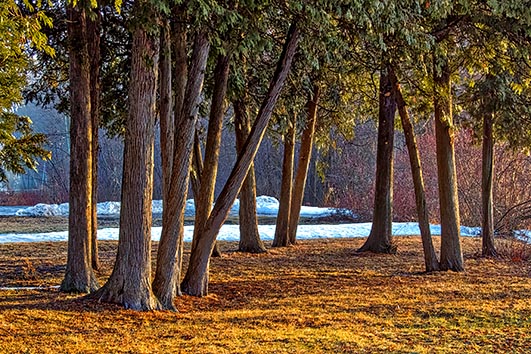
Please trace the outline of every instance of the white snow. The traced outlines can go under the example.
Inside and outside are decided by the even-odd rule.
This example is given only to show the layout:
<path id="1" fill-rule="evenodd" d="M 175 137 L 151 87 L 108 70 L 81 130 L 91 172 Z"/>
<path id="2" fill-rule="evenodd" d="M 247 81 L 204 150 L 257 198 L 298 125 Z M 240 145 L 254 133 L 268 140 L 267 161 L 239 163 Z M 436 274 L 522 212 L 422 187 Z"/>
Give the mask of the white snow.
<path id="1" fill-rule="evenodd" d="M 351 223 L 349 224 L 331 224 L 309 225 L 299 225 L 297 233 L 297 239 L 341 238 L 353 238 L 368 237 L 372 223 Z M 25 234 L 14 233 L 8 234 L 0 234 L 0 243 L 25 242 L 46 242 L 67 241 L 68 233 L 66 230 L 61 232 L 56 232 Z M 417 223 L 410 222 L 406 223 L 393 223 L 393 235 L 397 236 L 410 235 L 419 235 L 420 231 Z M 239 241 L 239 225 L 223 225 L 217 239 L 224 241 Z M 98 230 L 98 240 L 118 240 L 119 228 L 106 228 Z M 275 225 L 259 225 L 259 232 L 262 240 L 273 240 L 275 229 Z M 461 227 L 461 236 L 479 236 L 479 228 Z M 185 233 L 184 237 L 186 242 L 191 242 L 193 234 L 193 226 L 185 226 Z M 157 241 L 160 239 L 161 231 L 161 227 L 152 227 L 152 240 Z M 431 230 L 433 235 L 440 235 L 440 225 L 431 225 Z"/>
<path id="2" fill-rule="evenodd" d="M 327 224 L 299 225 L 297 233 L 297 239 L 342 238 L 355 238 L 368 237 L 373 223 L 350 223 L 348 224 Z M 35 216 L 68 216 L 68 203 L 62 204 L 40 204 L 30 207 L 20 208 L 13 215 L 14 207 L 0 207 L 3 211 L 2 215 Z M 68 231 L 25 234 L 20 233 L 0 234 L 0 243 L 25 242 L 45 242 L 68 241 Z M 333 215 L 339 213 L 354 217 L 356 216 L 351 211 L 339 209 L 303 206 L 301 210 L 301 217 L 321 217 Z M 277 199 L 267 196 L 259 196 L 257 200 L 257 214 L 275 216 L 278 212 L 279 203 Z M 393 224 L 393 236 L 414 235 L 420 235 L 419 223 L 409 222 L 401 223 L 397 222 Z M 218 236 L 218 240 L 229 241 L 239 241 L 239 225 L 223 225 Z M 98 202 L 97 209 L 99 215 L 118 216 L 120 209 L 120 202 Z M 98 240 L 118 240 L 119 228 L 107 228 L 98 230 Z M 273 240 L 276 225 L 259 225 L 260 237 L 264 240 Z M 476 227 L 461 226 L 461 236 L 479 237 L 481 229 Z M 515 232 L 516 237 L 531 244 L 531 231 L 523 230 Z M 186 215 L 190 216 L 195 213 L 195 208 L 193 198 L 186 201 Z M 162 201 L 156 199 L 151 206 L 154 214 L 162 214 Z M 191 242 L 193 233 L 193 226 L 185 226 L 185 233 L 184 238 L 186 242 Z M 161 233 L 161 227 L 152 227 L 152 240 L 159 241 Z M 440 225 L 430 225 L 432 235 L 440 235 L 441 231 Z M 239 200 L 236 201 L 231 209 L 231 214 L 236 215 L 239 209 Z"/>
<path id="3" fill-rule="evenodd" d="M 21 208 L 15 212 L 15 216 L 68 216 L 69 208 L 68 203 L 56 204 L 43 204 L 41 203 L 34 206 Z M 271 215 L 275 216 L 278 212 L 279 201 L 276 198 L 268 196 L 259 196 L 257 199 L 257 215 Z M 101 216 L 115 216 L 119 215 L 120 209 L 120 202 L 106 201 L 97 204 L 97 213 Z M 323 208 L 307 206 L 301 207 L 301 216 L 306 217 L 316 217 L 329 216 L 336 212 L 338 209 L 328 208 Z M 189 216 L 194 215 L 195 211 L 194 199 L 188 199 L 186 203 L 185 215 Z M 162 200 L 154 200 L 152 203 L 152 210 L 153 214 L 162 214 Z M 231 214 L 236 215 L 239 210 L 239 200 L 236 200 L 231 209 Z"/>

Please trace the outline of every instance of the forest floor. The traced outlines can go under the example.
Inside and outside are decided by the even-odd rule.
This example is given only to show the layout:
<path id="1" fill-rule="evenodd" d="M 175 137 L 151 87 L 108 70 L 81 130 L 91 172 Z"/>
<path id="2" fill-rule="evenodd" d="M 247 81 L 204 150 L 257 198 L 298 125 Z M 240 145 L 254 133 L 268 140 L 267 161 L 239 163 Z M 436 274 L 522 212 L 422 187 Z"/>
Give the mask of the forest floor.
<path id="1" fill-rule="evenodd" d="M 75 295 L 63 294 L 53 287 L 59 285 L 65 270 L 66 242 L 0 244 L 0 293 L 0 353 L 317 353 L 321 352 L 340 353 L 529 353 L 531 349 L 531 261 L 520 256 L 529 253 L 529 246 L 509 241 L 499 245 L 510 257 L 483 259 L 478 256 L 481 245 L 478 238 L 462 238 L 466 271 L 424 274 L 420 237 L 395 237 L 398 250 L 396 255 L 358 254 L 354 251 L 362 245 L 364 239 L 332 239 L 302 241 L 293 247 L 271 249 L 265 254 L 254 255 L 235 252 L 237 243 L 221 243 L 224 257 L 211 259 L 210 295 L 202 298 L 183 296 L 176 299 L 177 312 L 135 312 L 116 305 L 100 303 Z M 98 276 L 101 283 L 110 275 L 116 251 L 117 241 L 106 241 L 99 244 L 102 269 Z M 40 289 L 8 289 L 4 287 L 30 287 L 44 287 Z M 434 237 L 437 247 L 441 238 Z M 153 243 L 154 255 L 158 244 Z"/>

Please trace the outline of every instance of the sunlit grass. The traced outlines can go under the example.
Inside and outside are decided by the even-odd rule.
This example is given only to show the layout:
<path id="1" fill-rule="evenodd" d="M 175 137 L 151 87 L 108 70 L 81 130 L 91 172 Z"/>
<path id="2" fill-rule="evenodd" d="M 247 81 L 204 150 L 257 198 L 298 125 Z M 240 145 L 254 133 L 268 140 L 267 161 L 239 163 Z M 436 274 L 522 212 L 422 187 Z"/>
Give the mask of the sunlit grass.
<path id="1" fill-rule="evenodd" d="M 204 298 L 182 296 L 175 301 L 179 312 L 156 312 L 140 313 L 121 309 L 117 306 L 89 301 L 77 296 L 61 294 L 55 290 L 37 291 L 0 291 L 0 352 L 54 353 L 61 352 L 112 353 L 119 352 L 142 353 L 307 353 L 314 352 L 389 353 L 442 353 L 495 352 L 528 353 L 531 349 L 531 263 L 501 259 L 483 259 L 476 256 L 481 245 L 478 239 L 463 238 L 463 247 L 466 260 L 466 272 L 424 274 L 420 239 L 416 237 L 398 238 L 398 255 L 355 254 L 363 239 L 304 241 L 293 247 L 271 250 L 268 254 L 252 255 L 233 252 L 237 245 L 233 243 L 222 243 L 225 255 L 212 261 L 210 295 Z M 63 275 L 66 252 L 64 243 L 0 245 L 0 286 L 57 285 Z M 100 245 L 104 269 L 99 276 L 102 283 L 111 271 L 116 242 L 104 242 Z M 34 277 L 28 277 L 23 267 L 34 267 Z"/>

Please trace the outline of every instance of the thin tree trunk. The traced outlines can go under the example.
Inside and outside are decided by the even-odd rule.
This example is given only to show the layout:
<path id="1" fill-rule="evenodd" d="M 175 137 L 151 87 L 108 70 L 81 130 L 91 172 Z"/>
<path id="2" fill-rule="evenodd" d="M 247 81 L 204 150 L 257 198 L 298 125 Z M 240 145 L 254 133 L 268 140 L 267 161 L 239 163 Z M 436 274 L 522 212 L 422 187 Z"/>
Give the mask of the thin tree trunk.
<path id="1" fill-rule="evenodd" d="M 290 245 L 289 230 L 292 193 L 295 147 L 295 131 L 296 117 L 294 113 L 292 117 L 293 117 L 287 132 L 284 136 L 284 152 L 282 169 L 281 190 L 279 204 L 279 208 L 276 221 L 275 235 L 272 243 L 272 247 L 285 247 Z"/>
<path id="2" fill-rule="evenodd" d="M 203 163 L 203 168 L 200 175 L 200 192 L 195 198 L 195 208 L 194 239 L 192 243 L 192 250 L 195 245 L 198 237 L 202 232 L 204 226 L 209 216 L 214 199 L 215 186 L 217 174 L 223 124 L 223 120 L 226 108 L 225 99 L 229 74 L 230 63 L 228 55 L 219 55 L 217 59 L 216 66 L 214 72 L 214 86 L 205 149 L 205 157 Z M 221 253 L 217 244 L 213 251 L 213 256 L 220 256 Z"/>
<path id="3" fill-rule="evenodd" d="M 181 112 L 176 112 L 175 123 L 176 130 L 174 139 L 175 143 L 170 187 L 166 208 L 163 212 L 163 224 L 157 259 L 157 265 L 153 286 L 155 293 L 166 309 L 174 309 L 173 300 L 176 294 L 180 294 L 179 285 L 180 273 L 182 265 L 182 248 L 184 232 L 184 215 L 188 188 L 194 136 L 200 97 L 210 45 L 205 32 L 198 32 L 195 39 L 184 99 Z"/>
<path id="4" fill-rule="evenodd" d="M 120 229 L 116 262 L 113 271 L 106 284 L 98 291 L 92 296 L 101 301 L 117 303 L 134 310 L 152 310 L 162 308 L 152 292 L 151 281 L 151 242 L 153 171 L 153 155 L 155 120 L 155 112 L 159 48 L 159 38 L 138 26 L 133 33 L 133 44 L 129 98 L 130 109 L 126 125 L 124 149 L 124 164 L 120 218 Z M 134 12 L 144 14 L 150 8 L 145 4 L 135 2 Z"/>
<path id="5" fill-rule="evenodd" d="M 414 187 L 416 206 L 423 247 L 425 266 L 427 272 L 435 271 L 439 270 L 439 262 L 433 245 L 429 223 L 429 215 L 426 203 L 425 189 L 423 180 L 421 160 L 412 123 L 408 112 L 407 107 L 402 95 L 398 80 L 394 72 L 395 71 L 391 71 L 390 76 L 393 86 L 396 91 L 395 96 L 408 151 Z"/>
<path id="6" fill-rule="evenodd" d="M 86 10 L 68 6 L 68 26 L 70 61 L 70 100 L 71 104 L 70 149 L 70 158 L 69 229 L 67 262 L 65 276 L 61 285 L 61 291 L 70 292 L 91 292 L 99 287 L 92 268 L 92 127 L 90 89 L 90 64 L 88 55 L 86 21 Z"/>
<path id="7" fill-rule="evenodd" d="M 357 251 L 361 252 L 370 251 L 378 253 L 392 253 L 396 252 L 396 247 L 391 243 L 392 231 L 392 213 L 393 191 L 393 158 L 394 136 L 394 122 L 396 111 L 395 91 L 390 80 L 389 73 L 389 68 L 381 71 L 380 80 L 379 107 L 378 136 L 377 158 L 373 222 L 370 234 L 363 246 Z"/>
<path id="8" fill-rule="evenodd" d="M 262 253 L 267 251 L 260 237 L 258 230 L 258 225 L 256 201 L 256 184 L 254 168 L 254 164 L 252 162 L 249 171 L 240 191 L 239 222 L 240 237 L 238 250 L 242 252 L 257 253 Z M 233 103 L 235 115 L 235 124 L 236 146 L 238 155 L 242 153 L 243 146 L 250 133 L 250 119 L 245 101 L 246 94 L 242 94 L 244 95 Z"/>
<path id="9" fill-rule="evenodd" d="M 440 265 L 441 270 L 446 270 L 463 271 L 464 267 L 460 241 L 460 230 L 459 207 L 457 189 L 457 181 L 455 165 L 454 142 L 454 129 L 452 119 L 450 77 L 448 62 L 445 57 L 440 72 L 436 69 L 436 59 L 434 56 L 434 75 L 435 93 L 434 100 L 436 139 L 437 163 L 441 228 L 441 242 Z"/>
<path id="10" fill-rule="evenodd" d="M 91 247 L 92 261 L 92 269 L 99 270 L 101 266 L 99 261 L 98 250 L 97 231 L 98 227 L 97 214 L 98 192 L 98 167 L 99 145 L 99 132 L 101 85 L 101 79 L 100 75 L 101 61 L 100 39 L 101 33 L 101 14 L 98 1 L 98 6 L 94 10 L 94 18 L 89 17 L 87 20 L 88 44 L 88 50 L 90 61 L 90 86 L 92 130 L 92 214 L 92 243 Z"/>
<path id="11" fill-rule="evenodd" d="M 160 77 L 159 81 L 160 91 L 160 136 L 162 171 L 162 182 L 163 210 L 167 201 L 170 182 L 173 152 L 174 123 L 171 115 L 172 105 L 172 61 L 170 24 L 168 19 L 165 19 L 161 27 L 160 71 Z"/>
<path id="12" fill-rule="evenodd" d="M 493 181 L 494 159 L 493 116 L 486 113 L 483 122 L 482 172 L 482 255 L 493 257 L 497 256 L 494 240 L 493 202 Z"/>
<path id="13" fill-rule="evenodd" d="M 307 105 L 308 113 L 308 117 L 306 122 L 306 126 L 302 134 L 298 161 L 296 174 L 293 187 L 292 196 L 290 215 L 289 236 L 289 241 L 292 245 L 296 243 L 296 234 L 300 216 L 300 213 L 303 201 L 304 193 L 313 144 L 315 129 L 317 118 L 317 112 L 319 97 L 319 86 L 315 84 L 312 96 L 309 100 Z"/>
<path id="14" fill-rule="evenodd" d="M 192 191 L 194 195 L 194 204 L 197 205 L 197 197 L 200 193 L 201 187 L 200 188 L 201 183 L 200 178 L 203 168 L 203 160 L 200 140 L 199 133 L 196 128 L 194 136 L 192 163 L 190 172 L 190 176 Z"/>
<path id="15" fill-rule="evenodd" d="M 291 67 L 291 64 L 297 48 L 300 35 L 297 25 L 293 23 L 290 27 L 287 38 L 274 75 L 257 116 L 250 134 L 222 191 L 218 197 L 210 216 L 205 226 L 204 232 L 199 239 L 195 251 L 191 253 L 188 269 L 182 284 L 183 291 L 189 295 L 204 296 L 208 294 L 208 273 L 210 257 L 217 236 L 222 225 L 226 219 L 246 176 L 264 135 L 274 108 Z"/>

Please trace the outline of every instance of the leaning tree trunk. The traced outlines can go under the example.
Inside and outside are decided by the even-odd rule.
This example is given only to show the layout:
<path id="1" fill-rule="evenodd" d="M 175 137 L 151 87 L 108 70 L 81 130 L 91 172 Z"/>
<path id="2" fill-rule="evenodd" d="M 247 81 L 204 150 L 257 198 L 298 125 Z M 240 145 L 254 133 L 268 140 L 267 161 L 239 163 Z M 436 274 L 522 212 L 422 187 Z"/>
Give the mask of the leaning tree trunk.
<path id="1" fill-rule="evenodd" d="M 484 117 L 483 126 L 482 168 L 482 256 L 497 256 L 494 240 L 493 202 L 493 181 L 494 159 L 493 116 L 486 113 Z"/>
<path id="2" fill-rule="evenodd" d="M 313 140 L 315 131 L 315 127 L 317 119 L 317 107 L 319 99 L 319 85 L 314 85 L 313 94 L 309 100 L 307 105 L 308 113 L 308 117 L 306 122 L 306 126 L 302 134 L 298 161 L 296 174 L 293 187 L 291 205 L 289 225 L 289 244 L 296 244 L 296 234 L 300 216 L 301 207 L 303 202 L 304 192 L 313 145 Z"/>
<path id="3" fill-rule="evenodd" d="M 94 18 L 89 17 L 87 20 L 88 42 L 88 50 L 90 61 L 91 74 L 90 81 L 90 86 L 92 129 L 92 223 L 92 269 L 99 270 L 101 265 L 99 260 L 97 234 L 98 225 L 97 216 L 98 190 L 98 168 L 99 146 L 99 134 L 101 79 L 100 75 L 101 59 L 100 40 L 101 32 L 101 14 L 98 1 L 98 6 L 94 10 Z"/>
<path id="4" fill-rule="evenodd" d="M 426 199 L 425 190 L 422 173 L 422 169 L 420 156 L 412 123 L 408 112 L 407 107 L 402 95 L 399 83 L 394 71 L 391 71 L 391 79 L 393 86 L 396 91 L 395 96 L 408 151 L 414 187 L 417 213 L 423 248 L 425 267 L 427 272 L 435 271 L 439 270 L 439 262 L 433 245 L 429 222 L 429 215 L 426 203 Z"/>
<path id="5" fill-rule="evenodd" d="M 293 114 L 291 123 L 284 137 L 284 152 L 282 169 L 281 188 L 279 204 L 279 208 L 276 221 L 275 235 L 272 243 L 272 247 L 285 247 L 290 245 L 289 231 L 291 203 L 292 195 L 295 145 L 295 132 L 296 116 Z"/>
<path id="6" fill-rule="evenodd" d="M 256 182 L 254 169 L 254 165 L 252 162 L 248 174 L 244 181 L 240 191 L 239 220 L 240 239 L 238 251 L 253 253 L 262 253 L 267 251 L 260 237 L 258 229 L 257 209 L 256 202 Z M 236 147 L 238 155 L 242 153 L 243 146 L 250 132 L 250 119 L 246 105 L 245 98 L 239 98 L 233 104 L 235 115 L 235 123 Z M 247 95 L 243 94 L 244 97 Z"/>
<path id="7" fill-rule="evenodd" d="M 290 27 L 287 38 L 274 75 L 256 118 L 250 134 L 222 191 L 219 195 L 195 250 L 191 255 L 188 269 L 182 284 L 183 292 L 196 296 L 204 296 L 208 294 L 208 273 L 210 257 L 216 238 L 222 225 L 226 219 L 233 204 L 238 194 L 264 135 L 274 108 L 291 67 L 291 64 L 297 48 L 300 35 L 297 25 L 293 23 Z"/>
<path id="8" fill-rule="evenodd" d="M 126 124 L 120 219 L 120 228 L 117 257 L 113 271 L 107 282 L 101 289 L 94 293 L 93 298 L 103 301 L 121 304 L 126 308 L 137 310 L 152 310 L 161 308 L 160 304 L 153 294 L 151 284 L 151 242 L 153 171 L 153 158 L 157 73 L 159 50 L 159 42 L 157 37 L 139 26 L 134 30 L 133 37 L 131 72 L 131 82 L 129 92 L 129 100 L 130 110 Z M 148 7 L 135 2 L 135 13 L 144 12 Z"/>
<path id="9" fill-rule="evenodd" d="M 60 289 L 66 292 L 91 292 L 99 287 L 92 268 L 92 129 L 90 87 L 90 66 L 87 43 L 86 13 L 84 9 L 68 6 L 68 25 L 70 69 L 69 73 L 70 81 L 71 122 L 70 131 L 70 163 L 69 224 L 68 251 L 66 271 Z"/>
<path id="10" fill-rule="evenodd" d="M 175 143 L 171 179 L 167 202 L 163 211 L 163 223 L 157 258 L 157 264 L 153 288 L 158 298 L 166 309 L 174 309 L 173 300 L 176 294 L 180 293 L 179 284 L 182 261 L 182 248 L 184 232 L 184 215 L 188 188 L 193 145 L 197 115 L 207 60 L 210 46 L 206 32 L 201 31 L 196 35 L 184 98 L 181 111 L 175 113 Z"/>
<path id="11" fill-rule="evenodd" d="M 434 99 L 437 163 L 441 231 L 441 242 L 440 265 L 441 270 L 463 271 L 464 267 L 460 241 L 460 225 L 457 183 L 454 148 L 454 130 L 452 118 L 449 62 L 444 57 L 440 70 L 436 69 L 436 58 L 434 58 L 434 76 L 435 94 Z"/>
<path id="12" fill-rule="evenodd" d="M 391 243 L 392 229 L 392 210 L 393 188 L 393 160 L 394 122 L 396 111 L 395 91 L 389 77 L 389 68 L 381 71 L 380 80 L 378 133 L 377 158 L 373 220 L 371 231 L 369 236 L 365 243 L 358 251 L 361 252 L 370 251 L 378 253 L 395 253 L 396 247 Z"/>

